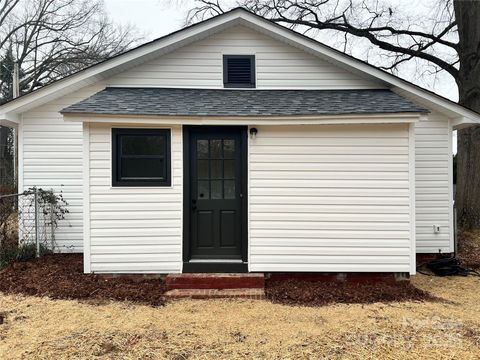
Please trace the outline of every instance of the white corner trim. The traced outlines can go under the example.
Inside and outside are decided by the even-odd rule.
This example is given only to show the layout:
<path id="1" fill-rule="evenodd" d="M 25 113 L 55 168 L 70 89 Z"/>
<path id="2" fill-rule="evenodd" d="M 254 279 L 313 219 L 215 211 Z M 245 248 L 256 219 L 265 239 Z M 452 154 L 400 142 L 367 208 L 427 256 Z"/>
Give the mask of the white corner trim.
<path id="1" fill-rule="evenodd" d="M 247 195 L 246 193 L 247 199 L 247 230 L 246 228 L 247 234 L 246 233 L 247 242 L 247 271 L 249 272 L 253 271 L 251 263 L 251 168 L 250 164 L 251 156 L 251 142 L 250 133 L 251 125 L 247 129 L 247 157 L 246 161 L 247 175 Z"/>
<path id="2" fill-rule="evenodd" d="M 410 199 L 410 244 L 411 248 L 410 263 L 410 275 L 416 275 L 416 210 L 415 206 L 416 200 L 415 195 L 416 191 L 415 186 L 415 124 L 411 123 L 413 124 L 409 124 L 409 177 Z"/>
<path id="3" fill-rule="evenodd" d="M 90 236 L 90 123 L 84 123 L 83 126 L 83 243 L 84 265 L 84 273 L 91 273 L 91 250 L 90 243 L 91 245 Z"/>
<path id="4" fill-rule="evenodd" d="M 184 238 L 184 228 L 185 226 L 184 221 L 185 217 L 184 212 L 184 201 L 185 181 L 187 181 L 184 177 L 184 169 L 185 165 L 184 156 L 184 130 L 183 126 L 180 126 L 178 132 L 179 130 L 180 144 L 180 164 L 181 166 L 180 171 L 180 175 L 182 180 L 180 185 L 181 197 L 181 210 L 180 214 L 181 228 L 181 233 L 180 256 L 179 261 L 180 263 L 179 272 L 183 274 L 184 245 L 185 241 L 189 241 Z M 175 170 L 174 164 L 175 160 L 171 155 L 171 182 L 172 186 L 177 186 L 174 182 Z M 171 148 L 173 145 L 173 131 L 177 131 L 173 129 L 171 131 Z M 172 154 L 172 148 L 171 151 Z"/>
<path id="5" fill-rule="evenodd" d="M 18 193 L 20 193 L 24 191 L 24 151 L 23 147 L 24 143 L 24 128 L 23 121 L 21 121 L 18 127 L 17 132 L 18 130 L 17 137 L 17 157 L 18 165 L 17 182 L 18 190 L 17 188 Z"/>
<path id="6" fill-rule="evenodd" d="M 453 132 L 451 124 L 452 120 L 449 120 L 448 145 L 448 152 L 449 156 L 448 163 L 448 192 L 450 199 L 449 204 L 449 252 L 455 252 L 454 235 L 454 229 L 455 223 L 454 225 L 453 192 Z"/>

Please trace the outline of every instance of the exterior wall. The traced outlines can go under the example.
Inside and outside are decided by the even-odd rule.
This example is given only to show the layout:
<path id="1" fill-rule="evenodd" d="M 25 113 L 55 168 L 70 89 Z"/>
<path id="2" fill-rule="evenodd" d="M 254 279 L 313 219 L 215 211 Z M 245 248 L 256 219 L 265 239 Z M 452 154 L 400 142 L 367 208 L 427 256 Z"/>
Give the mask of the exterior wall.
<path id="1" fill-rule="evenodd" d="M 166 55 L 107 80 L 82 89 L 23 114 L 19 143 L 20 176 L 19 180 L 20 190 L 35 186 L 62 192 L 69 205 L 70 213 L 57 231 L 56 238 L 59 251 L 82 252 L 82 229 L 83 225 L 82 206 L 82 125 L 75 123 L 65 123 L 59 111 L 63 108 L 87 97 L 109 85 L 118 86 L 146 86 L 223 88 L 222 54 L 256 54 L 257 88 L 315 88 L 319 89 L 346 88 L 378 88 L 379 86 L 295 48 L 284 44 L 247 28 L 237 26 Z"/>
<path id="2" fill-rule="evenodd" d="M 161 273 L 182 272 L 182 208 L 183 204 L 182 131 L 180 126 L 171 127 L 172 141 L 172 187 L 111 187 L 111 125 L 89 124 L 85 159 L 88 175 L 88 179 L 86 195 L 89 199 L 87 234 L 89 233 L 89 249 L 90 271 L 94 272 L 123 273 Z M 116 127 L 130 127 L 124 125 Z"/>
<path id="3" fill-rule="evenodd" d="M 453 216 L 452 212 L 453 200 L 452 187 L 453 177 L 451 168 L 452 164 L 452 150 L 451 145 L 452 132 L 448 119 L 437 112 L 432 112 L 426 120 L 415 124 L 416 152 L 416 225 L 417 253 L 424 253 L 453 252 Z M 440 233 L 434 233 L 433 225 L 440 225 Z"/>
<path id="4" fill-rule="evenodd" d="M 108 80 L 108 85 L 121 86 L 133 86 L 223 88 L 223 54 L 254 54 L 256 58 L 256 70 L 257 88 L 272 89 L 280 88 L 323 89 L 334 89 L 383 88 L 378 84 L 366 80 L 307 53 L 242 26 L 236 26 L 208 38 L 182 48 L 164 56 L 116 76 Z"/>
<path id="5" fill-rule="evenodd" d="M 58 111 L 93 94 L 108 85 L 119 86 L 146 86 L 223 88 L 222 54 L 256 54 L 257 88 L 340 89 L 369 88 L 379 88 L 379 85 L 368 81 L 293 47 L 258 33 L 246 27 L 237 26 L 135 68 L 56 100 L 23 114 L 19 132 L 19 184 L 21 190 L 34 186 L 62 191 L 69 204 L 70 213 L 57 231 L 56 238 L 60 251 L 82 251 L 83 205 L 82 182 L 82 125 L 74 123 L 65 123 Z M 417 252 L 448 252 L 453 250 L 453 240 L 450 211 L 451 203 L 451 161 L 450 157 L 451 135 L 448 120 L 437 113 L 432 113 L 427 121 L 416 124 L 416 207 L 417 221 L 416 234 L 418 241 Z M 439 234 L 433 234 L 433 224 L 442 226 Z M 341 160 L 338 166 L 343 167 Z"/>
<path id="6" fill-rule="evenodd" d="M 387 125 L 287 126 L 259 126 L 257 138 L 249 142 L 249 271 L 311 271 L 334 272 L 368 271 L 377 272 L 408 272 L 412 271 L 414 242 L 413 220 L 413 180 L 413 166 L 409 166 L 409 161 L 413 161 L 413 139 L 406 124 L 391 124 Z"/>
<path id="7" fill-rule="evenodd" d="M 65 199 L 68 203 L 69 214 L 66 215 L 66 219 L 60 222 L 56 234 L 56 240 L 57 250 L 61 252 L 82 252 L 83 244 L 82 229 L 83 225 L 82 204 L 83 206 L 82 189 L 83 176 L 82 171 L 82 124 L 76 123 L 65 123 L 59 111 L 68 105 L 82 100 L 104 88 L 103 84 L 99 83 L 56 100 L 23 114 L 19 132 L 19 189 L 22 191 L 34 186 L 46 189 L 52 189 L 57 192 L 62 192 Z"/>

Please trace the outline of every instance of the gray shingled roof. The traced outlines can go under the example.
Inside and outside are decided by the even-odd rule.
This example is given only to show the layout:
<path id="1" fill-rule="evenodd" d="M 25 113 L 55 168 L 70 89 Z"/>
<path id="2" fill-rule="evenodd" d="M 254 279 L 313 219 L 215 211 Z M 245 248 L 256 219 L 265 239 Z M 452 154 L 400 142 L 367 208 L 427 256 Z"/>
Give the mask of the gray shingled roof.
<path id="1" fill-rule="evenodd" d="M 370 113 L 429 112 L 409 100 L 389 90 L 252 90 L 153 88 L 107 88 L 86 99 L 63 109 L 61 113 L 68 113 L 128 115 L 164 115 L 187 116 L 260 116 L 311 115 L 363 114 Z"/>

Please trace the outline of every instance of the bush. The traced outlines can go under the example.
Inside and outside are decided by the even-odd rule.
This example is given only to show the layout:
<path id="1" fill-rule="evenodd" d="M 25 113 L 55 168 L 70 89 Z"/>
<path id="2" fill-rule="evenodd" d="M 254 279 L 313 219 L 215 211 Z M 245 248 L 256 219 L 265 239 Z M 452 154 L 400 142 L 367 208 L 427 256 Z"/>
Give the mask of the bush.
<path id="1" fill-rule="evenodd" d="M 36 257 L 36 244 L 24 244 L 17 246 L 12 246 L 4 247 L 0 248 L 0 269 L 5 267 L 11 263 L 17 261 L 24 262 L 32 260 Z M 42 244 L 40 244 L 40 256 L 54 253 Z"/>

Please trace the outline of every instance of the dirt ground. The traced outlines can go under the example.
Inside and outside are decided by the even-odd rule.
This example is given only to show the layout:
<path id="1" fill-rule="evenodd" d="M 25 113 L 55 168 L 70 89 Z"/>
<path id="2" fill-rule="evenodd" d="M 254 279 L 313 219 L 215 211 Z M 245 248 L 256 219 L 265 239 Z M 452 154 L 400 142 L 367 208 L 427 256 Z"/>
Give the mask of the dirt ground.
<path id="1" fill-rule="evenodd" d="M 102 304 L 16 295 L 0 295 L 0 358 L 7 359 L 206 359 L 214 358 L 225 359 L 275 358 L 290 359 L 323 358 L 368 359 L 479 359 L 480 352 L 480 277 L 441 278 L 418 275 L 413 278 L 414 285 L 445 301 L 376 303 L 372 304 L 341 304 L 318 307 L 305 307 L 277 304 L 267 301 L 244 300 L 174 301 L 158 308 L 126 302 L 111 302 Z"/>

